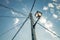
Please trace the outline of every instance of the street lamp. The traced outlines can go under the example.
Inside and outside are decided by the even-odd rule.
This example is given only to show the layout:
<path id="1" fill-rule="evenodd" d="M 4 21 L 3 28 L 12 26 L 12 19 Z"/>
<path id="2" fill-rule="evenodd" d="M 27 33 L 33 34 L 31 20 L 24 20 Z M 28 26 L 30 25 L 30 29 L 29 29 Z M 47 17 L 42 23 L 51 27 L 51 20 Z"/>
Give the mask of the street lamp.
<path id="1" fill-rule="evenodd" d="M 38 10 L 35 14 L 35 15 L 38 19 L 37 20 L 34 24 L 32 23 L 33 21 L 31 21 L 32 26 L 33 26 L 31 30 L 32 30 L 32 40 L 36 40 L 35 28 L 36 23 L 37 23 L 42 15 L 43 14 L 39 11 Z M 31 19 L 32 20 L 32 16 Z"/>
<path id="2" fill-rule="evenodd" d="M 39 11 L 37 11 L 35 15 L 38 19 L 39 18 L 42 16 L 42 13 Z"/>
<path id="3" fill-rule="evenodd" d="M 36 22 L 34 24 L 33 20 L 32 13 L 30 13 L 31 25 L 31 30 L 32 36 L 32 40 L 36 40 L 35 28 L 36 23 L 37 23 L 42 15 L 43 14 L 39 11 L 38 10 L 35 14 L 36 17 L 38 18 Z"/>
<path id="4" fill-rule="evenodd" d="M 37 11 L 35 15 L 38 19 L 37 20 L 33 26 L 34 29 L 36 24 L 37 23 L 42 15 L 43 14 L 39 11 Z"/>

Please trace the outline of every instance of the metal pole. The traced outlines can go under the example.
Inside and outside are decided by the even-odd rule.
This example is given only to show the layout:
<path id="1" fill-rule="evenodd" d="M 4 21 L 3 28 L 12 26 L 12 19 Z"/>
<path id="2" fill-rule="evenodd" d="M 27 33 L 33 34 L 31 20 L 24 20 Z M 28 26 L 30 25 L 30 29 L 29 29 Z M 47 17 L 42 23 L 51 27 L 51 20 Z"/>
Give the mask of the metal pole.
<path id="1" fill-rule="evenodd" d="M 32 40 L 36 40 L 35 29 L 34 27 L 33 29 L 33 24 L 34 24 L 33 20 L 32 13 L 30 13 L 30 17 L 31 23 L 31 28 Z"/>

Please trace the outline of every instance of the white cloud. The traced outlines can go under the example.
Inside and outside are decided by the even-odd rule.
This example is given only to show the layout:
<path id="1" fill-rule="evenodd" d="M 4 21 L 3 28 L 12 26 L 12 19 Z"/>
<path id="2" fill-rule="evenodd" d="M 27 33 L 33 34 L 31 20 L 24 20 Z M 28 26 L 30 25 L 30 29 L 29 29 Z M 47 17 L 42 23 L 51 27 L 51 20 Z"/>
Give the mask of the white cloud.
<path id="1" fill-rule="evenodd" d="M 44 6 L 43 9 L 44 10 L 48 10 L 48 7 Z"/>
<path id="2" fill-rule="evenodd" d="M 56 32 L 52 30 L 53 26 L 53 23 L 49 21 L 46 21 L 48 20 L 44 17 L 41 17 L 40 22 L 41 23 L 48 29 L 54 33 L 56 34 Z M 56 37 L 56 36 L 52 34 L 52 33 L 47 30 L 44 30 L 49 33 L 51 33 L 49 34 L 53 36 L 51 37 Z"/>
<path id="3" fill-rule="evenodd" d="M 58 10 L 57 12 L 59 15 L 55 14 L 52 15 L 55 19 L 60 20 L 60 16 L 59 16 L 60 14 Z"/>
<path id="4" fill-rule="evenodd" d="M 55 18 L 57 18 L 59 17 L 55 14 L 53 14 L 54 19 Z"/>
<path id="5" fill-rule="evenodd" d="M 11 10 L 12 15 L 15 16 L 24 16 L 19 13 L 15 12 Z"/>
<path id="6" fill-rule="evenodd" d="M 53 8 L 54 8 L 54 6 L 51 2 L 50 4 L 49 2 L 48 7 Z"/>
<path id="7" fill-rule="evenodd" d="M 53 24 L 50 21 L 48 21 L 45 23 L 45 27 L 49 30 L 45 30 L 46 32 L 50 33 L 50 34 L 52 37 L 57 37 L 54 34 L 56 34 L 56 32 L 51 29 L 53 28 Z M 51 32 L 47 31 L 50 30 Z M 52 34 L 51 32 L 53 32 Z M 54 33 L 54 34 L 53 34 Z"/>
<path id="8" fill-rule="evenodd" d="M 60 4 L 55 7 L 58 9 L 60 9 Z"/>
<path id="9" fill-rule="evenodd" d="M 40 19 L 40 23 L 46 23 L 46 18 L 43 17 L 43 15 Z"/>
<path id="10" fill-rule="evenodd" d="M 11 9 L 11 12 L 14 16 L 15 13 L 15 11 L 14 13 Z"/>
<path id="11" fill-rule="evenodd" d="M 11 12 L 14 16 L 19 15 L 17 13 L 11 10 Z"/>
<path id="12" fill-rule="evenodd" d="M 15 18 L 14 25 L 18 23 L 19 21 L 19 19 L 17 18 Z"/>
<path id="13" fill-rule="evenodd" d="M 48 28 L 48 29 L 53 27 L 53 24 L 49 21 L 48 20 L 45 24 L 45 27 Z"/>
<path id="14" fill-rule="evenodd" d="M 47 28 L 52 28 L 53 24 L 49 21 L 46 21 L 48 20 L 44 17 L 41 17 L 39 21 L 41 22 L 39 23 L 45 24 L 43 25 Z"/>
<path id="15" fill-rule="evenodd" d="M 16 28 L 17 23 L 18 25 L 19 23 L 20 20 L 17 18 L 13 19 L 14 23 L 12 24 L 14 25 L 16 30 L 20 29 L 19 28 L 18 26 Z"/>

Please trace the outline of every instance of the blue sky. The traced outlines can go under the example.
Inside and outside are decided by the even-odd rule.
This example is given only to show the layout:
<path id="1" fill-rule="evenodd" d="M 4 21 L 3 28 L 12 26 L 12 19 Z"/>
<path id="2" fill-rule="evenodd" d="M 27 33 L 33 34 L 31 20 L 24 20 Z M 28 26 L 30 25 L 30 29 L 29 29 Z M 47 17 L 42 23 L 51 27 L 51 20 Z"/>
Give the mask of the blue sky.
<path id="1" fill-rule="evenodd" d="M 0 5 L 0 40 L 11 40 L 13 36 L 15 35 L 15 33 L 16 33 L 20 26 L 22 25 L 27 16 L 29 15 L 30 9 L 31 9 L 32 5 L 33 4 L 34 0 L 0 0 L 0 4 L 4 5 L 10 8 L 10 9 L 6 8 Z M 35 12 L 38 10 L 38 11 L 41 11 L 43 15 L 42 16 L 38 23 L 39 23 L 54 33 L 57 34 L 58 36 L 60 36 L 60 0 L 38 0 L 36 2 L 33 10 L 32 10 L 32 15 L 33 15 L 34 19 L 36 22 L 37 18 L 34 16 Z M 36 25 L 36 30 L 35 30 L 36 31 L 36 38 L 37 40 L 60 40 L 60 38 L 59 38 L 49 32 L 42 27 L 38 24 Z M 28 21 L 25 24 L 21 30 L 15 38 L 14 40 L 31 40 L 31 25 L 30 25 L 30 19 L 28 19 Z M 14 10 L 16 10 L 16 11 L 11 10 L 12 7 Z M 5 16 L 5 17 L 2 17 L 2 16 Z M 6 16 L 9 16 L 9 17 L 6 17 Z M 16 11 L 18 11 L 17 13 Z M 11 28 L 13 28 L 12 30 Z M 8 30 L 10 30 L 9 32 Z M 4 32 L 5 34 L 3 34 Z M 17 18 L 20 17 L 20 18 Z M 11 17 L 11 16 L 13 16 Z M 12 17 L 14 17 L 12 18 Z M 7 32 L 8 31 L 8 32 Z M 7 33 L 6 32 L 7 32 Z"/>

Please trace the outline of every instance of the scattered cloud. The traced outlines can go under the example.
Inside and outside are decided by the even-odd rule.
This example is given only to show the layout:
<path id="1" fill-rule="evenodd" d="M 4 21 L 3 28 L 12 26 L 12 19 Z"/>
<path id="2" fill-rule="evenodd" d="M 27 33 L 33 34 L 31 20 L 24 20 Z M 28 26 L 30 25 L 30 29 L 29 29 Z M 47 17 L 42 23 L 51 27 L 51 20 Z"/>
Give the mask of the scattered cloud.
<path id="1" fill-rule="evenodd" d="M 48 7 L 53 8 L 54 8 L 54 6 L 51 2 L 50 4 L 49 2 Z"/>
<path id="2" fill-rule="evenodd" d="M 20 20 L 17 18 L 15 18 L 15 20 L 14 24 L 17 24 Z"/>
<path id="3" fill-rule="evenodd" d="M 19 13 L 15 12 L 11 10 L 12 15 L 15 16 L 24 16 Z"/>
<path id="4" fill-rule="evenodd" d="M 58 9 L 60 9 L 60 4 L 55 7 Z"/>
<path id="5" fill-rule="evenodd" d="M 50 35 L 53 37 L 57 37 L 55 36 L 56 32 L 52 30 L 53 26 L 52 22 L 48 21 L 45 23 L 45 27 L 48 29 L 47 31 L 46 29 L 45 31 L 49 33 L 51 34 Z M 49 30 L 51 31 L 51 32 L 50 33 L 48 30 Z M 52 32 L 55 33 L 53 34 L 51 33 Z"/>
<path id="6" fill-rule="evenodd" d="M 55 18 L 57 18 L 59 17 L 55 14 L 53 14 L 54 19 Z"/>
<path id="7" fill-rule="evenodd" d="M 19 18 L 16 18 L 12 20 L 14 21 L 13 25 L 14 25 L 16 30 L 20 29 L 19 28 L 18 26 L 16 28 L 16 24 L 17 26 L 19 24 L 19 20 L 20 22 Z"/>
<path id="8" fill-rule="evenodd" d="M 40 23 L 46 23 L 46 19 L 42 16 L 40 19 Z"/>
<path id="9" fill-rule="evenodd" d="M 11 9 L 11 12 L 14 16 L 15 13 L 15 11 L 14 13 Z"/>
<path id="10" fill-rule="evenodd" d="M 53 25 L 50 21 L 46 21 L 48 20 L 44 17 L 42 17 L 41 16 L 40 23 L 45 24 L 43 25 L 47 28 L 52 28 L 53 26 Z"/>
<path id="11" fill-rule="evenodd" d="M 11 12 L 15 17 L 17 14 L 17 13 L 11 10 Z"/>
<path id="12" fill-rule="evenodd" d="M 45 24 L 45 27 L 48 28 L 48 29 L 53 27 L 53 24 L 49 21 L 48 20 Z"/>
<path id="13" fill-rule="evenodd" d="M 43 9 L 44 10 L 48 10 L 48 7 L 44 6 Z"/>
<path id="14" fill-rule="evenodd" d="M 41 17 L 40 22 L 41 23 L 48 29 L 54 33 L 56 34 L 56 32 L 52 30 L 53 26 L 53 23 L 50 21 L 46 21 L 48 20 L 44 17 Z M 51 34 L 53 36 L 51 37 L 56 37 L 56 36 L 52 34 L 52 33 L 47 30 L 44 30 L 47 32 Z"/>

